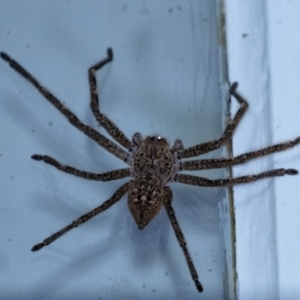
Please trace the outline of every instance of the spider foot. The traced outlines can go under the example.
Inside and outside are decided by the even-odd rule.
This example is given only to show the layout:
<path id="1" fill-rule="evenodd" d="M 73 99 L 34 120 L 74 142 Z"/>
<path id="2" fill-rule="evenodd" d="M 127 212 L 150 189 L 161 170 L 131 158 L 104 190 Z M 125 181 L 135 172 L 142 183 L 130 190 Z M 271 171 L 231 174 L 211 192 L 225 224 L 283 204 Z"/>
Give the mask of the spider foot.
<path id="1" fill-rule="evenodd" d="M 10 62 L 11 60 L 11 59 L 6 53 L 2 52 L 0 54 L 2 58 L 6 61 Z"/>
<path id="2" fill-rule="evenodd" d="M 238 86 L 238 82 L 234 82 L 233 85 L 232 83 L 229 90 L 230 94 L 234 94 L 235 93 Z"/>
<path id="3" fill-rule="evenodd" d="M 112 48 L 108 48 L 107 51 L 108 60 L 111 61 L 113 60 L 113 52 Z"/>
<path id="4" fill-rule="evenodd" d="M 35 154 L 30 157 L 33 159 L 39 161 L 43 160 L 43 157 L 45 156 L 41 155 Z"/>
<path id="5" fill-rule="evenodd" d="M 39 250 L 45 246 L 44 243 L 38 243 L 40 244 L 36 244 L 36 245 L 32 247 L 31 251 L 34 252 Z"/>
<path id="6" fill-rule="evenodd" d="M 203 287 L 201 283 L 197 280 L 195 280 L 195 283 L 197 288 L 199 292 L 203 292 Z"/>
<path id="7" fill-rule="evenodd" d="M 285 172 L 285 174 L 290 175 L 296 175 L 300 172 L 298 170 L 294 169 L 286 169 Z"/>

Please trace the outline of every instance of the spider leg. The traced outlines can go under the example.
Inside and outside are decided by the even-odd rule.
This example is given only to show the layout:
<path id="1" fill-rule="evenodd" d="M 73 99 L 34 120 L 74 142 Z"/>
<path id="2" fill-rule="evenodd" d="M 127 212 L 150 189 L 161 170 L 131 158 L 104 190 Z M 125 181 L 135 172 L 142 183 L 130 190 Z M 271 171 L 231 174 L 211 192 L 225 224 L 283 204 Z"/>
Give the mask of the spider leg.
<path id="1" fill-rule="evenodd" d="M 176 181 L 184 184 L 200 186 L 209 187 L 220 187 L 229 186 L 246 183 L 253 182 L 265 178 L 281 176 L 288 175 L 294 175 L 298 174 L 298 170 L 292 169 L 286 169 L 280 168 L 282 169 L 276 169 L 253 175 L 250 175 L 233 178 L 225 179 L 218 179 L 212 180 L 198 176 L 189 175 L 185 174 L 180 174 L 176 175 L 175 180 Z"/>
<path id="2" fill-rule="evenodd" d="M 300 143 L 300 137 L 297 137 L 296 139 L 271 146 L 258 150 L 250 152 L 231 158 L 210 159 L 185 161 L 181 162 L 181 170 L 196 170 L 213 169 L 227 167 L 245 163 L 253 159 L 257 158 L 278 152 L 284 151 L 288 149 L 292 148 Z"/>
<path id="3" fill-rule="evenodd" d="M 30 250 L 35 251 L 37 251 L 46 246 L 50 244 L 57 239 L 70 230 L 84 223 L 95 216 L 106 210 L 113 205 L 123 197 L 123 196 L 128 190 L 130 183 L 131 182 L 127 182 L 120 187 L 116 191 L 111 198 L 106 201 L 101 205 L 83 215 L 74 221 L 70 224 L 43 240 L 43 242 L 37 244 Z"/>
<path id="4" fill-rule="evenodd" d="M 126 160 L 127 156 L 127 152 L 101 134 L 91 127 L 84 124 L 78 119 L 78 117 L 67 108 L 51 93 L 44 87 L 27 71 L 17 62 L 11 58 L 5 53 L 1 52 L 0 54 L 2 58 L 9 63 L 11 67 L 34 86 L 35 86 L 38 91 L 51 103 L 68 119 L 71 124 L 88 136 L 92 139 L 102 147 L 112 154 L 124 161 Z"/>
<path id="5" fill-rule="evenodd" d="M 187 243 L 186 242 L 182 231 L 177 220 L 174 209 L 171 205 L 172 197 L 172 193 L 171 189 L 167 186 L 164 188 L 165 194 L 164 200 L 164 205 L 170 221 L 174 231 L 179 244 L 183 251 L 188 265 L 191 276 L 194 281 L 197 288 L 199 292 L 203 292 L 203 287 L 198 278 L 198 274 L 195 267 L 187 247 Z"/>
<path id="6" fill-rule="evenodd" d="M 99 102 L 96 77 L 96 72 L 102 68 L 105 65 L 113 60 L 113 52 L 111 48 L 107 48 L 107 58 L 103 60 L 91 67 L 88 71 L 90 90 L 90 95 L 91 99 L 90 106 L 93 113 L 96 119 L 99 123 L 114 139 L 128 150 L 132 148 L 132 143 L 125 135 L 106 115 L 101 113 L 99 109 Z"/>
<path id="7" fill-rule="evenodd" d="M 179 152 L 178 155 L 181 158 L 186 158 L 198 156 L 205 153 L 212 151 L 221 147 L 225 143 L 232 138 L 234 132 L 240 121 L 248 108 L 248 104 L 246 100 L 236 91 L 238 85 L 237 81 L 231 85 L 230 90 L 230 94 L 233 95 L 240 104 L 240 107 L 233 119 L 229 123 L 222 136 L 218 139 L 207 142 L 187 148 Z"/>
<path id="8" fill-rule="evenodd" d="M 76 168 L 66 165 L 60 163 L 53 158 L 47 155 L 40 155 L 36 154 L 31 156 L 31 158 L 38 161 L 42 161 L 55 167 L 59 170 L 76 176 L 79 177 L 90 180 L 103 181 L 109 181 L 123 178 L 131 176 L 130 175 L 130 168 L 127 168 L 119 169 L 99 174 L 97 173 L 88 172 L 76 169 Z"/>

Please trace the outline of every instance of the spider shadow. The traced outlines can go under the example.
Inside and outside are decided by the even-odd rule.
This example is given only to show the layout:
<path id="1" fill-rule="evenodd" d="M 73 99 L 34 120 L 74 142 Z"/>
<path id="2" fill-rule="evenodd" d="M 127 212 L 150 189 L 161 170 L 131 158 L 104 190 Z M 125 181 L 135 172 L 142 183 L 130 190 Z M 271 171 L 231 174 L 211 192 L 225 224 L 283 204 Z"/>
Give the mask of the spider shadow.
<path id="1" fill-rule="evenodd" d="M 21 101 L 18 97 L 8 94 L 2 104 L 2 108 L 7 114 L 12 116 L 12 119 L 16 119 L 19 127 L 18 131 L 23 132 L 32 138 L 32 134 L 37 141 L 35 149 L 30 150 L 30 155 L 42 152 L 38 148 L 47 149 L 44 154 L 50 155 L 62 163 L 71 165 L 76 168 L 99 173 L 125 166 L 124 164 L 79 131 L 67 121 L 65 117 L 59 112 L 49 103 L 32 86 L 27 90 L 18 82 Z M 94 127 L 99 131 L 99 127 L 95 125 L 96 121 L 86 123 L 92 123 Z M 77 165 L 81 161 L 80 157 L 84 158 L 85 164 Z M 91 118 L 95 118 L 90 111 L 87 115 Z M 87 101 L 87 110 L 89 110 L 89 98 Z M 33 101 L 27 101 L 27 98 L 34 98 Z M 49 109 L 50 113 L 47 113 Z"/>
<path id="2" fill-rule="evenodd" d="M 259 182 L 248 183 L 252 185 L 254 185 L 252 184 L 259 186 L 254 189 L 251 189 L 251 193 L 250 194 L 248 190 L 244 195 L 244 197 L 239 196 L 238 200 L 234 195 L 235 209 L 249 207 L 250 205 L 252 206 L 256 203 L 262 202 L 261 201 L 261 200 L 265 195 L 270 194 L 274 197 L 274 191 L 275 185 L 274 187 L 275 180 L 281 180 L 281 178 L 277 178 L 273 177 L 274 178 L 268 178 L 268 180 L 264 180 Z M 266 169 L 270 169 L 272 168 L 268 168 Z"/>
<path id="3" fill-rule="evenodd" d="M 67 253 L 59 247 L 56 246 L 55 242 L 51 246 L 58 254 L 67 257 L 72 257 L 71 262 L 68 263 L 72 268 L 82 264 L 88 264 L 89 261 L 99 260 L 99 257 L 113 256 L 113 251 L 120 243 L 119 237 L 121 231 L 126 233 L 126 237 L 122 239 L 127 243 L 133 243 L 132 252 L 140 263 L 147 262 L 148 255 L 144 256 L 141 249 L 158 240 L 159 232 L 161 225 L 159 216 L 153 221 L 143 230 L 139 230 L 132 217 L 127 206 L 127 194 L 121 200 L 109 209 L 80 226 L 78 229 L 71 231 L 74 239 L 74 235 L 82 235 L 82 227 L 89 231 L 89 237 L 94 233 L 97 237 L 100 230 L 105 230 L 105 237 L 100 237 L 99 241 L 91 243 L 87 246 L 81 246 L 79 250 L 77 244 L 75 252 L 71 253 Z M 49 215 L 64 226 L 88 211 L 91 207 L 87 209 L 85 204 L 77 204 L 80 200 L 75 200 L 76 204 L 71 204 L 74 202 L 67 200 L 62 200 L 70 198 L 66 191 L 59 191 L 60 196 L 54 195 L 48 196 L 43 193 L 37 196 L 33 196 L 34 199 L 43 198 L 43 201 L 34 201 L 32 207 L 42 215 Z M 66 239 L 70 232 L 62 237 L 58 240 Z M 67 250 L 73 251 L 70 247 Z M 104 201 L 99 201 L 98 205 Z M 61 228 L 55 228 L 56 231 Z"/>
<path id="4" fill-rule="evenodd" d="M 203 263 L 202 253 L 206 253 L 211 241 L 215 242 L 216 238 L 221 243 L 222 237 L 219 228 L 219 215 L 218 204 L 219 200 L 223 198 L 225 191 L 221 188 L 204 188 L 187 186 L 183 188 L 178 185 L 173 187 L 173 206 L 178 220 L 184 235 L 186 236 L 186 241 L 196 268 L 201 280 L 205 271 L 205 265 L 210 265 L 210 263 Z M 189 289 L 194 288 L 188 269 L 182 264 L 186 264 L 184 256 L 177 241 L 174 242 L 175 236 L 168 219 L 168 224 L 163 227 L 159 248 L 160 254 L 166 262 L 168 272 L 171 276 L 174 283 L 173 288 L 177 290 L 176 295 L 182 295 L 178 298 L 185 298 L 185 294 Z M 175 246 L 179 247 L 175 251 L 181 256 L 180 263 L 174 259 L 173 251 Z M 198 244 L 191 240 L 192 236 L 201 242 Z M 198 259 L 199 254 L 195 257 L 194 253 L 200 253 L 200 259 Z M 175 245 L 171 248 L 172 243 Z M 199 261 L 201 262 L 198 266 Z"/>
<path id="5" fill-rule="evenodd" d="M 159 265 L 159 253 L 160 241 L 162 237 L 163 228 L 167 225 L 169 221 L 167 216 L 163 208 L 154 219 L 142 230 L 140 230 L 132 217 L 126 219 L 126 225 L 128 232 L 128 242 L 130 246 L 131 251 L 129 253 L 129 257 L 131 261 L 133 261 L 137 268 L 141 269 L 146 270 L 155 264 Z"/>
<path id="6" fill-rule="evenodd" d="M 149 242 L 146 238 L 143 240 L 142 236 L 137 236 L 132 227 L 137 227 L 128 211 L 127 213 L 124 213 L 127 204 L 124 196 L 121 200 L 122 203 L 117 203 L 116 206 L 119 206 L 115 215 L 109 218 L 110 226 L 106 237 L 96 242 L 89 243 L 89 246 L 81 246 L 79 250 L 77 245 L 77 250 L 70 250 L 66 251 L 61 247 L 51 246 L 51 253 L 47 253 L 40 255 L 44 258 L 55 262 L 60 265 L 58 270 L 52 272 L 52 274 L 47 273 L 41 279 L 41 283 L 35 291 L 34 294 L 42 297 L 56 294 L 63 288 L 64 282 L 63 278 L 74 278 L 89 273 L 100 266 L 94 261 L 102 261 L 114 259 L 117 249 L 118 244 L 120 244 L 119 238 L 120 226 L 124 232 L 129 231 L 132 238 L 127 242 L 139 241 L 139 244 L 132 247 L 136 248 L 135 253 L 139 258 L 138 260 L 141 264 L 141 259 L 146 257 L 141 254 L 143 245 Z M 137 287 L 133 286 L 129 284 L 129 293 L 127 281 L 123 287 L 126 291 L 126 297 L 121 299 L 134 299 L 138 292 Z M 58 203 L 48 205 L 47 212 L 50 207 L 54 214 L 57 217 L 57 213 L 55 209 Z M 69 204 L 61 203 L 61 206 L 66 208 L 63 211 L 70 211 Z M 61 212 L 58 218 L 65 219 L 65 214 Z M 106 222 L 97 222 L 97 227 L 101 229 L 101 224 Z M 82 299 L 78 294 L 71 299 Z M 114 285 L 105 288 L 114 290 Z M 153 227 L 150 226 L 150 232 L 153 232 Z M 88 295 L 82 295 L 84 299 Z M 61 202 L 57 198 L 55 201 Z M 42 205 L 41 209 L 46 209 Z M 79 232 L 78 235 L 83 234 Z M 51 279 L 49 284 L 49 277 Z M 116 293 L 120 288 L 119 286 Z"/>
<path id="7" fill-rule="evenodd" d="M 128 210 L 125 196 L 115 205 L 116 209 L 116 213 L 104 218 L 105 213 L 88 222 L 91 225 L 81 225 L 88 226 L 89 235 L 95 233 L 97 236 L 97 230 L 102 228 L 102 224 L 110 223 L 110 226 L 106 226 L 104 230 L 109 230 L 104 238 L 102 237 L 99 241 L 90 243 L 88 246 L 83 246 L 77 247 L 74 251 L 74 245 L 68 245 L 70 240 L 66 240 L 66 246 L 61 246 L 51 245 L 51 253 L 45 253 L 41 255 L 45 258 L 54 261 L 67 267 L 72 270 L 72 276 L 78 276 L 89 272 L 98 265 L 95 261 L 97 262 L 113 258 L 117 252 L 118 244 L 122 244 L 119 240 L 120 227 L 123 227 L 122 231 L 128 232 L 128 242 L 132 248 L 128 259 L 142 269 L 147 269 L 147 266 L 152 265 L 160 255 L 167 262 L 167 266 L 171 271 L 173 279 L 176 283 L 177 294 L 184 296 L 184 291 L 182 282 L 190 281 L 188 271 L 182 274 L 179 266 L 171 258 L 169 254 L 171 251 L 168 246 L 171 238 L 175 240 L 175 236 L 164 208 L 157 217 L 142 231 L 138 229 Z M 194 223 L 195 232 L 201 237 L 201 226 L 207 222 L 207 211 L 204 206 L 212 206 L 216 205 L 215 201 L 211 201 L 210 192 L 205 196 L 201 196 L 202 199 L 192 199 L 189 195 L 188 200 L 184 200 L 187 196 L 187 192 L 175 188 L 173 203 L 177 201 L 181 205 L 174 205 L 178 215 L 180 215 L 178 208 L 182 209 L 186 219 Z M 66 218 L 66 212 L 70 217 L 67 218 L 72 220 L 82 214 L 83 210 L 79 209 L 67 202 L 60 199 L 65 199 L 67 192 L 63 192 L 59 197 L 45 196 L 42 193 L 43 202 L 38 202 L 35 208 L 53 216 L 60 222 Z M 57 273 L 66 274 L 70 277 L 69 271 L 63 271 L 62 265 Z M 194 288 L 192 283 L 185 288 L 190 289 Z M 81 235 L 84 233 L 77 230 L 76 235 Z M 69 239 L 77 239 L 74 234 Z M 45 293 L 41 288 L 39 294 Z M 180 260 L 184 261 L 183 254 Z M 217 226 L 213 219 L 211 222 Z M 54 275 L 55 278 L 61 275 Z M 125 209 L 128 211 L 124 214 Z"/>
<path id="8" fill-rule="evenodd" d="M 43 276 L 30 291 L 31 296 L 27 299 L 58 299 L 61 297 L 60 293 L 65 291 L 65 287 L 66 283 L 69 284 L 69 282 L 81 275 L 85 272 L 89 275 L 90 267 L 94 268 L 94 264 L 90 264 L 83 269 L 82 265 L 70 268 L 66 268 L 62 266 L 54 271 L 48 272 L 47 275 Z M 138 292 L 137 288 L 125 286 L 122 286 L 121 293 L 123 297 L 118 297 L 119 291 L 115 292 L 113 288 L 109 288 L 110 294 L 115 295 L 115 299 L 134 299 Z M 64 296 L 64 299 L 80 300 L 83 299 L 93 299 L 95 296 L 94 288 L 93 290 L 92 288 L 90 294 L 84 294 L 78 289 L 70 293 L 68 297 Z M 96 288 L 98 296 L 100 296 L 102 292 L 106 294 L 107 290 L 103 292 L 103 286 L 101 289 L 101 277 L 99 277 L 97 282 L 100 287 Z M 126 291 L 126 294 L 123 292 Z"/>
<path id="9" fill-rule="evenodd" d="M 51 194 L 52 195 L 45 195 L 45 193 L 39 193 L 40 195 L 33 196 L 34 200 L 42 197 L 43 201 L 37 200 L 32 201 L 34 209 L 39 212 L 39 215 L 48 215 L 62 225 L 58 228 L 52 229 L 51 230 L 55 231 L 60 229 L 95 207 L 100 205 L 104 200 L 97 198 L 97 204 L 89 205 L 82 203 L 82 200 L 79 196 L 74 199 L 69 195 L 67 191 L 59 190 L 59 196 Z M 75 228 L 61 237 L 59 241 L 65 240 L 66 238 L 70 238 L 69 235 L 80 235 L 82 231 L 88 231 L 90 236 L 99 234 L 99 230 L 109 230 L 108 237 L 104 238 L 99 242 L 95 243 L 96 245 L 95 251 L 99 251 L 100 246 L 97 243 L 108 244 L 117 240 L 114 237 L 118 236 L 118 232 L 123 222 L 124 217 L 130 218 L 129 213 L 124 213 L 125 197 L 123 197 L 120 201 L 110 208 L 77 228 Z M 56 241 L 50 246 L 58 249 L 55 245 Z M 75 249 L 80 252 L 77 245 Z M 90 250 L 94 248 L 89 246 Z M 73 255 L 71 252 L 67 255 Z"/>

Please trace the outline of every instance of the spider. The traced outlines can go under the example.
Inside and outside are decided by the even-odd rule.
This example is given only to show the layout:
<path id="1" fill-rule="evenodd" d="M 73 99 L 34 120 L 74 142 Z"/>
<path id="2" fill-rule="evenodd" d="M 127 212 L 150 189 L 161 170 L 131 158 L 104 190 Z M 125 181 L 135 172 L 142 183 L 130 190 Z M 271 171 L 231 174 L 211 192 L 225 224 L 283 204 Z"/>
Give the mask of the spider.
<path id="1" fill-rule="evenodd" d="M 48 90 L 43 86 L 27 71 L 17 62 L 5 53 L 1 52 L 1 57 L 16 71 L 28 81 L 51 103 L 68 119 L 70 123 L 113 155 L 122 160 L 129 167 L 98 174 L 80 170 L 70 166 L 62 164 L 55 159 L 47 155 L 35 154 L 31 156 L 33 160 L 45 162 L 64 172 L 89 180 L 108 181 L 131 177 L 131 180 L 120 186 L 110 198 L 94 209 L 81 216 L 70 224 L 51 235 L 33 247 L 31 251 L 37 251 L 50 244 L 67 232 L 106 210 L 119 201 L 128 192 L 128 207 L 139 229 L 143 229 L 158 213 L 163 206 L 166 210 L 167 214 L 179 244 L 182 249 L 192 278 L 198 291 L 202 293 L 203 287 L 199 280 L 197 272 L 188 249 L 184 236 L 172 207 L 172 191 L 167 184 L 173 181 L 184 184 L 208 187 L 223 187 L 252 182 L 265 178 L 288 175 L 295 175 L 299 172 L 294 169 L 275 169 L 257 174 L 233 178 L 212 180 L 204 177 L 182 174 L 181 171 L 188 170 L 199 170 L 223 168 L 245 163 L 253 159 L 289 149 L 300 143 L 300 136 L 293 140 L 278 144 L 230 158 L 204 159 L 182 160 L 188 158 L 195 157 L 219 148 L 232 138 L 234 132 L 248 107 L 248 103 L 237 91 L 237 82 L 233 83 L 228 91 L 239 102 L 240 107 L 232 120 L 228 123 L 227 127 L 220 138 L 187 148 L 184 148 L 182 141 L 177 139 L 171 147 L 167 140 L 159 135 L 151 135 L 144 137 L 139 133 L 135 133 L 131 140 L 104 114 L 100 112 L 96 78 L 96 72 L 113 60 L 113 51 L 109 47 L 106 58 L 88 69 L 90 92 L 90 107 L 97 121 L 108 133 L 114 141 L 107 138 L 91 127 L 84 124 Z"/>

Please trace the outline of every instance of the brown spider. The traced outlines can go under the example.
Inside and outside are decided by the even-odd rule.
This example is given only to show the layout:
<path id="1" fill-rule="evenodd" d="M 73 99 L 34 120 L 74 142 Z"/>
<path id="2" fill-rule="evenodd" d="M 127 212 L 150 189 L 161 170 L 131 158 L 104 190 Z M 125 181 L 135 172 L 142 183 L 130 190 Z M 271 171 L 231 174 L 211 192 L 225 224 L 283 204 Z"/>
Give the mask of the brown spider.
<path id="1" fill-rule="evenodd" d="M 250 152 L 231 158 L 208 159 L 183 161 L 184 158 L 195 157 L 219 148 L 232 138 L 235 129 L 248 108 L 248 104 L 237 91 L 237 82 L 231 85 L 230 92 L 240 104 L 239 109 L 220 138 L 185 149 L 181 141 L 177 139 L 171 148 L 166 139 L 158 135 L 144 137 L 139 133 L 135 133 L 131 141 L 124 134 L 109 118 L 100 112 L 95 72 L 114 59 L 112 49 L 107 49 L 107 58 L 94 65 L 88 70 L 91 100 L 90 107 L 96 119 L 116 142 L 111 141 L 91 127 L 84 124 L 51 93 L 17 62 L 2 52 L 1 57 L 22 76 L 36 87 L 40 93 L 60 111 L 69 121 L 73 125 L 109 152 L 125 162 L 129 167 L 99 174 L 83 171 L 60 163 L 50 156 L 36 154 L 31 156 L 32 159 L 45 162 L 64 172 L 90 180 L 107 181 L 130 177 L 130 181 L 124 184 L 107 200 L 101 205 L 83 215 L 68 225 L 34 246 L 31 250 L 36 251 L 48 245 L 73 228 L 78 226 L 104 211 L 120 200 L 124 194 L 128 192 L 128 205 L 132 215 L 139 228 L 143 229 L 157 214 L 164 205 L 177 239 L 184 253 L 191 276 L 199 292 L 203 291 L 202 285 L 198 279 L 198 275 L 188 250 L 187 245 L 171 204 L 172 200 L 172 191 L 166 184 L 173 181 L 185 184 L 209 187 L 231 186 L 237 184 L 252 182 L 264 178 L 287 175 L 295 175 L 299 172 L 294 169 L 275 169 L 258 174 L 226 179 L 219 179 L 213 180 L 197 176 L 181 174 L 181 170 L 198 170 L 222 168 L 244 163 L 253 159 L 291 148 L 300 143 L 300 136 L 293 140 L 278 144 L 255 151 Z"/>

